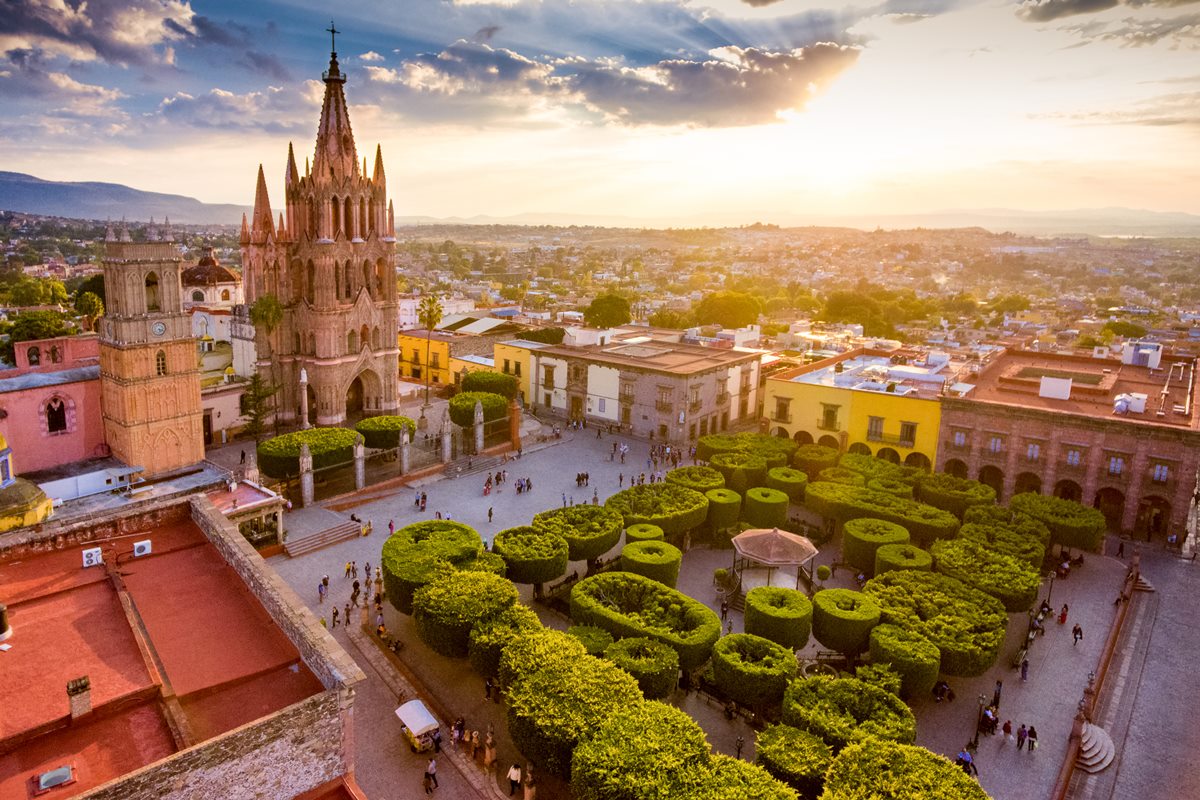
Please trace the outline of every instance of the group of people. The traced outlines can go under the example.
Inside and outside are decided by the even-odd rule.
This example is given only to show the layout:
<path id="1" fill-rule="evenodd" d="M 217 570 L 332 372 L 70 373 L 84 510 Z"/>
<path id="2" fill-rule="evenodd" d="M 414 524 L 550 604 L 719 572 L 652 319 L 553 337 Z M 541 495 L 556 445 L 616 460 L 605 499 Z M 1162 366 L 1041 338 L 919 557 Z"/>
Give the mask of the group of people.
<path id="1" fill-rule="evenodd" d="M 341 610 L 336 603 L 331 603 L 333 607 L 328 622 L 324 615 L 320 616 L 319 621 L 322 626 L 336 629 L 340 621 L 346 626 L 350 626 L 351 608 L 366 607 L 368 600 L 372 601 L 375 614 L 376 634 L 383 639 L 387 634 L 383 614 L 384 587 L 381 567 L 375 567 L 373 574 L 370 563 L 366 562 L 363 568 L 361 582 L 359 578 L 359 568 L 355 560 L 346 561 L 344 575 L 345 579 L 352 580 L 350 598 Z M 330 577 L 326 574 L 320 580 L 317 588 L 319 604 L 324 604 L 330 595 Z M 371 599 L 371 588 L 374 588 L 374 595 Z M 360 607 L 359 597 L 364 598 Z"/>
<path id="2" fill-rule="evenodd" d="M 484 496 L 490 495 L 494 485 L 497 486 L 507 481 L 507 470 L 497 470 L 494 475 L 490 472 L 488 473 L 484 483 L 483 492 Z"/>
<path id="3" fill-rule="evenodd" d="M 576 474 L 575 482 L 577 487 L 584 487 L 589 485 L 590 477 L 590 473 L 586 472 L 580 472 Z"/>

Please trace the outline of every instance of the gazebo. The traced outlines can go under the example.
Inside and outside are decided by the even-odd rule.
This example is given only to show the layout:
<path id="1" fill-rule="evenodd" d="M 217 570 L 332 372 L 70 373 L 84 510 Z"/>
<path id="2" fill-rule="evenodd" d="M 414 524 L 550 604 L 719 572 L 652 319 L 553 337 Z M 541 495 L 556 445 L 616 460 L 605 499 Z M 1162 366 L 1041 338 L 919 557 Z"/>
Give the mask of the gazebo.
<path id="1" fill-rule="evenodd" d="M 796 589 L 800 588 L 801 576 L 810 584 L 812 579 L 812 563 L 819 549 L 806 537 L 775 528 L 770 529 L 750 529 L 732 538 L 735 555 L 733 569 L 739 585 L 744 585 L 743 574 L 744 570 L 758 566 L 767 568 L 767 585 L 771 586 L 771 577 L 775 569 L 795 567 L 796 571 Z"/>

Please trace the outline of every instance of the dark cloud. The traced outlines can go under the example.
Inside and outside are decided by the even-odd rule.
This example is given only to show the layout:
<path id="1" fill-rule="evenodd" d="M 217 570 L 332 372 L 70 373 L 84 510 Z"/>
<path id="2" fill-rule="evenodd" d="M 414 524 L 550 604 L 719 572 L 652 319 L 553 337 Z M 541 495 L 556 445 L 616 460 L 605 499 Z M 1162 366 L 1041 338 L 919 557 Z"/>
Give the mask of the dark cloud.
<path id="1" fill-rule="evenodd" d="M 1162 19 L 1126 18 L 1113 23 L 1093 22 L 1064 27 L 1064 30 L 1079 36 L 1083 45 L 1098 41 L 1111 41 L 1127 47 L 1153 46 L 1164 41 L 1170 42 L 1171 47 L 1200 48 L 1200 12 Z"/>
<path id="2" fill-rule="evenodd" d="M 1018 15 L 1030 22 L 1046 22 L 1077 15 L 1095 13 L 1108 10 L 1121 5 L 1133 8 L 1151 7 L 1173 8 L 1191 4 L 1200 0 L 1022 0 L 1019 5 Z"/>
<path id="3" fill-rule="evenodd" d="M 238 64 L 251 71 L 265 76 L 278 82 L 287 81 L 291 78 L 290 73 L 279 59 L 273 55 L 251 50 L 247 50 Z"/>
<path id="4" fill-rule="evenodd" d="M 189 29 L 194 15 L 186 3 L 151 0 L 96 0 L 65 2 L 58 0 L 0 0 L 0 45 L 7 49 L 23 48 L 36 49 L 82 61 L 98 60 L 123 65 L 158 63 L 170 57 L 166 45 L 185 36 L 180 31 Z"/>
<path id="5" fill-rule="evenodd" d="M 252 41 L 251 31 L 245 27 L 229 21 L 222 24 L 202 15 L 194 15 L 187 26 L 169 19 L 165 24 L 180 35 L 184 39 L 194 44 L 236 48 L 244 47 Z"/>
<path id="6" fill-rule="evenodd" d="M 497 25 L 489 25 L 479 29 L 475 34 L 473 39 L 478 42 L 488 42 L 501 30 L 501 26 Z"/>
<path id="7" fill-rule="evenodd" d="M 767 7 L 783 0 L 740 0 L 744 3 L 754 8 Z"/>

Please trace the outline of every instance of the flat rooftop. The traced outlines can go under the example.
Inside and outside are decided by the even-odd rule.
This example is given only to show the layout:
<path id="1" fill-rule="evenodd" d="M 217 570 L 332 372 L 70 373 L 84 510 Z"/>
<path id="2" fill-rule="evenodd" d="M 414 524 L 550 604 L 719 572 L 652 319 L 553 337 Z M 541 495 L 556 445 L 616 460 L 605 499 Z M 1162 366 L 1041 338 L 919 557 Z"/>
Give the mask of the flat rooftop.
<path id="1" fill-rule="evenodd" d="M 811 385 L 832 387 L 923 399 L 936 399 L 951 375 L 946 363 L 919 365 L 893 363 L 892 356 L 869 353 L 858 353 L 833 358 L 773 375 L 771 379 Z"/>
<path id="2" fill-rule="evenodd" d="M 69 797 L 325 691 L 320 681 L 302 662 L 299 652 L 240 578 L 191 519 L 183 519 L 103 541 L 104 565 L 82 568 L 83 545 L 11 557 L 0 562 L 0 586 L 14 632 L 0 656 L 0 798 L 27 798 L 32 776 L 63 765 L 73 765 L 77 781 L 53 797 Z M 72 721 L 66 689 L 68 680 L 89 677 L 92 712 Z M 151 540 L 152 554 L 132 558 L 134 541 Z"/>
<path id="3" fill-rule="evenodd" d="M 666 343 L 649 339 L 636 342 L 619 342 L 602 345 L 574 346 L 559 345 L 541 349 L 543 354 L 585 359 L 589 362 L 633 367 L 675 374 L 693 374 L 716 368 L 757 360 L 760 355 L 756 352 L 744 352 L 678 343 Z"/>

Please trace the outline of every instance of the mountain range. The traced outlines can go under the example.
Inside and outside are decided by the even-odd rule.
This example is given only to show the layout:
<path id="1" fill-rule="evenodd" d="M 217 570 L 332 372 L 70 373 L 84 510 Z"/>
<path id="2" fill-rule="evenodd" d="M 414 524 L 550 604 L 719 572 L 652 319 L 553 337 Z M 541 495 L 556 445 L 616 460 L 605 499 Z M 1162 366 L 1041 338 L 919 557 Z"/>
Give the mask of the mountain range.
<path id="1" fill-rule="evenodd" d="M 1069 235 L 1172 237 L 1200 237 L 1200 215 L 1121 208 L 1102 208 L 1053 211 L 1031 211 L 1007 209 L 949 210 L 908 214 L 854 215 L 799 215 L 785 213 L 764 221 L 786 226 L 838 226 L 864 229 L 951 228 L 978 227 L 997 232 L 1011 232 L 1038 236 Z M 0 172 L 0 210 L 79 219 L 120 219 L 141 220 L 169 218 L 175 223 L 239 225 L 242 214 L 251 212 L 251 206 L 206 203 L 188 196 L 144 191 L 115 183 L 46 181 L 23 173 Z M 397 217 L 398 225 L 448 224 L 569 225 L 632 228 L 655 227 L 697 227 L 697 221 L 680 218 L 641 219 L 623 216 L 533 212 L 500 217 L 486 215 L 440 218 L 425 216 Z"/>

